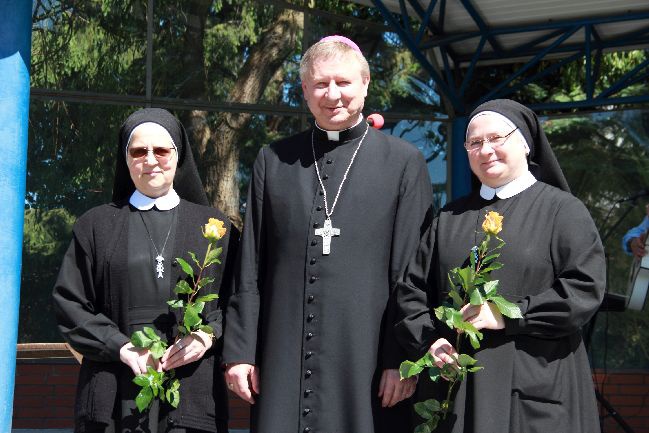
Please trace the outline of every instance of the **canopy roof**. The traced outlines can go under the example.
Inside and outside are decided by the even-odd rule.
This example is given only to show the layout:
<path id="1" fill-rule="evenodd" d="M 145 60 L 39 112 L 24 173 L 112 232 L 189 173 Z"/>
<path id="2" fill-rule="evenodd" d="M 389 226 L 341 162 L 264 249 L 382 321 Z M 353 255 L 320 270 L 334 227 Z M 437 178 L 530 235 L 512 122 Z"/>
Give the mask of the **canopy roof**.
<path id="1" fill-rule="evenodd" d="M 468 107 L 462 100 L 465 87 L 475 67 L 481 65 L 515 63 L 523 63 L 519 76 L 543 59 L 565 59 L 566 63 L 584 56 L 587 64 L 587 88 L 592 89 L 598 75 L 599 57 L 605 51 L 618 51 L 649 47 L 649 2 L 644 0 L 394 0 L 355 0 L 356 3 L 377 7 L 435 81 L 441 91 L 459 111 L 466 111 Z M 649 63 L 642 66 L 623 82 L 601 97 L 590 94 L 591 105 L 601 105 L 604 100 L 626 86 L 649 78 Z M 450 75 L 458 76 L 458 68 L 464 77 L 463 83 L 454 82 Z M 493 93 L 489 97 L 507 95 Z"/>

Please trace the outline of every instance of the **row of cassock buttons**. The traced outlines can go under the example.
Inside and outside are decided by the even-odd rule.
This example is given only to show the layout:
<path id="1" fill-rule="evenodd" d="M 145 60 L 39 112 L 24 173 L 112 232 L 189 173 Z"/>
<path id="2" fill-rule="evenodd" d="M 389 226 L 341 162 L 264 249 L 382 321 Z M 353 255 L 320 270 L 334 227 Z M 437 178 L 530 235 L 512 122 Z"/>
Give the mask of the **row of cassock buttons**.
<path id="1" fill-rule="evenodd" d="M 308 281 L 312 284 L 318 280 L 318 275 L 311 275 Z M 307 295 L 307 302 L 310 304 L 314 302 L 315 298 L 313 294 Z M 306 398 L 315 391 L 308 388 L 304 392 L 304 397 Z M 308 368 L 305 372 L 305 378 L 308 379 L 312 376 L 312 371 Z M 315 319 L 315 314 L 311 313 L 307 317 L 307 322 L 311 322 Z M 305 336 L 307 340 L 313 339 L 314 334 L 311 332 L 307 332 Z M 305 359 L 310 359 L 313 355 L 312 350 L 305 353 Z M 311 413 L 311 409 L 307 407 L 303 411 L 303 415 L 305 416 Z M 314 238 L 311 242 L 311 246 L 314 247 L 318 245 L 318 240 Z M 310 260 L 310 264 L 315 266 L 317 259 L 313 256 Z M 308 433 L 313 430 L 308 426 L 303 429 L 303 433 Z M 328 179 L 328 176 L 325 172 L 322 177 L 324 181 Z M 319 227 L 319 223 L 315 222 L 313 225 L 314 229 Z M 322 211 L 322 206 L 318 205 L 316 208 L 317 211 Z M 330 165 L 333 161 L 329 159 L 325 162 Z M 323 196 L 323 191 L 319 190 L 319 195 Z"/>

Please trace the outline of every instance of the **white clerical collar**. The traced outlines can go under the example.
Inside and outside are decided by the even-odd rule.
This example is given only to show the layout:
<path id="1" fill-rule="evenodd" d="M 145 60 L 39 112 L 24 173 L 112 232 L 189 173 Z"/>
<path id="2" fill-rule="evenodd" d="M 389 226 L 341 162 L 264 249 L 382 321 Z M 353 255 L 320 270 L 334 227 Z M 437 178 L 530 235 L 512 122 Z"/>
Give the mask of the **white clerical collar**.
<path id="1" fill-rule="evenodd" d="M 361 114 L 358 121 L 351 127 L 344 130 L 340 131 L 327 130 L 322 128 L 315 122 L 315 126 L 320 130 L 326 133 L 329 141 L 340 141 L 340 134 L 341 132 L 349 130 L 360 124 L 363 119 L 363 118 L 362 114 Z"/>
<path id="2" fill-rule="evenodd" d="M 526 173 L 519 177 L 502 186 L 495 188 L 490 187 L 484 184 L 482 184 L 480 191 L 480 195 L 483 199 L 490 200 L 495 196 L 501 199 L 508 199 L 520 193 L 530 187 L 538 180 L 528 170 Z"/>
<path id="3" fill-rule="evenodd" d="M 180 198 L 173 188 L 171 188 L 166 195 L 156 198 L 152 198 L 145 195 L 136 189 L 129 199 L 129 203 L 136 208 L 140 210 L 149 210 L 155 206 L 160 210 L 164 211 L 173 209 L 179 204 Z"/>

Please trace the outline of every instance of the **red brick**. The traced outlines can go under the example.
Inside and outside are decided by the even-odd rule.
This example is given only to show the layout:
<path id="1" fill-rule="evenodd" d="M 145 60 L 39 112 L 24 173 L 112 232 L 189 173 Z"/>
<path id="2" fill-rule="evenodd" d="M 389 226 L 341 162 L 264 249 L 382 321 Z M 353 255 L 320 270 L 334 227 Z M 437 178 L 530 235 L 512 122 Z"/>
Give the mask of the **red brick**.
<path id="1" fill-rule="evenodd" d="M 53 395 L 62 396 L 72 396 L 76 395 L 76 384 L 74 385 L 65 385 L 59 384 L 61 385 L 56 385 L 54 388 L 55 390 Z"/>
<path id="2" fill-rule="evenodd" d="M 613 395 L 608 399 L 612 406 L 616 408 L 619 411 L 621 411 L 621 407 L 627 406 L 631 406 L 638 407 L 642 405 L 643 401 L 642 397 L 638 396 Z"/>
<path id="3" fill-rule="evenodd" d="M 642 375 L 634 374 L 617 374 L 613 375 L 610 375 L 608 379 L 610 383 L 621 384 L 638 384 L 643 383 L 643 379 Z"/>
<path id="4" fill-rule="evenodd" d="M 40 429 L 45 427 L 45 422 L 41 419 L 32 419 L 34 418 L 27 419 L 23 419 L 14 417 L 12 423 L 12 427 L 15 429 Z"/>
<path id="5" fill-rule="evenodd" d="M 44 427 L 50 429 L 56 429 L 73 428 L 75 424 L 71 416 L 69 419 L 46 419 L 44 423 Z"/>
<path id="6" fill-rule="evenodd" d="M 80 366 L 75 364 L 76 365 L 70 365 L 61 364 L 53 366 L 52 370 L 53 370 L 54 374 L 67 375 L 73 375 L 78 376 L 79 370 L 80 370 Z"/>
<path id="7" fill-rule="evenodd" d="M 44 405 L 45 398 L 41 396 L 33 396 L 25 397 L 16 395 L 13 402 L 14 408 L 19 406 L 22 407 L 40 407 Z"/>
<path id="8" fill-rule="evenodd" d="M 15 418 L 38 418 L 42 419 L 50 417 L 53 413 L 53 409 L 51 407 L 43 406 L 38 408 L 30 407 L 16 407 L 13 414 Z"/>
<path id="9" fill-rule="evenodd" d="M 75 396 L 73 395 L 59 396 L 61 395 L 53 395 L 44 397 L 44 404 L 49 406 L 66 407 L 73 407 L 75 402 Z"/>
<path id="10" fill-rule="evenodd" d="M 248 429 L 249 427 L 249 423 L 246 419 L 245 421 L 241 420 L 230 420 L 229 423 L 229 428 L 232 429 Z"/>
<path id="11" fill-rule="evenodd" d="M 644 395 L 649 396 L 649 386 L 641 384 L 642 385 L 625 385 L 619 387 L 618 394 L 639 395 Z"/>
<path id="12" fill-rule="evenodd" d="M 32 374 L 28 375 L 17 375 L 15 378 L 15 385 L 32 384 L 43 384 L 46 380 L 46 375 L 41 375 Z"/>
<path id="13" fill-rule="evenodd" d="M 247 408 L 230 408 L 229 415 L 231 419 L 246 419 L 248 418 L 250 414 L 250 410 Z"/>
<path id="14" fill-rule="evenodd" d="M 77 383 L 77 376 L 69 375 L 50 375 L 47 379 L 46 383 L 49 384 L 61 384 L 76 385 Z"/>
<path id="15" fill-rule="evenodd" d="M 51 395 L 54 389 L 54 386 L 42 385 L 21 385 L 20 390 L 20 394 L 25 396 L 40 395 L 40 396 L 45 395 Z"/>
<path id="16" fill-rule="evenodd" d="M 42 374 L 45 375 L 49 374 L 52 370 L 53 365 L 41 364 L 16 364 L 16 374 L 19 375 Z"/>

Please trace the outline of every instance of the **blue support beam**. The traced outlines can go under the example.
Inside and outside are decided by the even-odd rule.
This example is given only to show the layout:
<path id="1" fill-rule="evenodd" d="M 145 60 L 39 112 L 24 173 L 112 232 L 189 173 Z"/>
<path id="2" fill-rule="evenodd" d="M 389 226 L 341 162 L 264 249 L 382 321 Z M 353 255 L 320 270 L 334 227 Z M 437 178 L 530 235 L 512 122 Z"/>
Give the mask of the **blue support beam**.
<path id="1" fill-rule="evenodd" d="M 451 166 L 450 170 L 451 188 L 451 201 L 468 194 L 472 190 L 471 179 L 471 171 L 466 150 L 464 147 L 465 135 L 469 119 L 465 116 L 459 116 L 452 121 L 451 130 Z"/>
<path id="2" fill-rule="evenodd" d="M 4 226 L 0 238 L 0 304 L 3 308 L 0 323 L 0 400 L 0 432 L 11 432 L 16 355 L 23 232 L 25 194 L 27 135 L 29 110 L 31 22 L 32 2 L 24 0 L 0 2 L 0 95 L 0 154 L 4 156 L 0 169 L 0 195 L 3 199 L 3 204 L 0 208 L 0 220 Z"/>
<path id="3" fill-rule="evenodd" d="M 567 63 L 584 59 L 585 70 L 583 80 L 586 96 L 584 101 L 543 105 L 565 108 L 578 108 L 630 103 L 643 100 L 643 95 L 632 98 L 613 97 L 626 87 L 646 79 L 649 65 L 642 64 L 630 71 L 614 84 L 597 95 L 596 90 L 600 73 L 602 52 L 623 47 L 649 45 L 649 24 L 638 28 L 637 23 L 649 23 L 649 10 L 632 12 L 623 14 L 556 21 L 546 21 L 525 25 L 490 27 L 475 6 L 475 0 L 458 0 L 466 12 L 472 19 L 478 29 L 462 33 L 450 34 L 445 32 L 446 0 L 407 0 L 422 24 L 416 31 L 412 31 L 405 0 L 398 0 L 404 25 L 400 25 L 398 16 L 390 12 L 382 0 L 371 0 L 435 82 L 437 91 L 449 102 L 452 109 L 451 116 L 464 115 L 481 102 L 489 99 L 508 96 L 518 91 L 523 87 L 556 71 Z M 484 61 L 501 61 L 508 59 L 528 59 L 515 71 L 485 94 L 472 101 L 465 100 L 476 67 Z M 634 22 L 636 30 L 603 39 L 596 26 L 624 22 Z M 516 33 L 521 34 L 530 33 L 528 41 L 513 47 L 503 48 L 496 38 Z M 475 44 L 475 40 L 479 41 L 477 47 L 469 53 L 460 54 L 456 48 L 458 44 L 468 43 Z M 424 51 L 435 49 L 441 57 L 441 65 L 434 66 Z M 539 67 L 550 55 L 559 56 L 559 60 L 553 62 L 539 71 Z M 423 35 L 427 29 L 428 39 Z"/>

